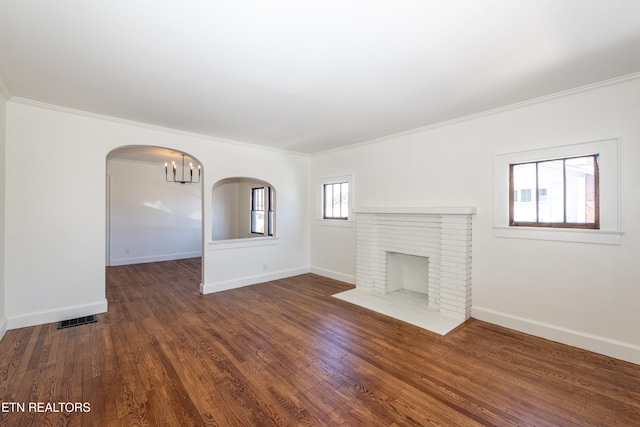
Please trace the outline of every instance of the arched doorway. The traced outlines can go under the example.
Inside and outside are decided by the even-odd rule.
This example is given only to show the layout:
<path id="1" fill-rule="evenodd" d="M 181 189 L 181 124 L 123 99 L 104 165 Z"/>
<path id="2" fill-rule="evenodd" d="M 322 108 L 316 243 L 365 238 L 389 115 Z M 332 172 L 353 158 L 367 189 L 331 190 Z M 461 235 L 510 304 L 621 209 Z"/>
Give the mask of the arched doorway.
<path id="1" fill-rule="evenodd" d="M 200 163 L 195 157 L 177 150 L 147 146 L 126 146 L 115 149 L 107 155 L 106 199 L 106 266 L 114 266 L 201 257 L 203 249 L 203 220 L 202 216 L 203 182 L 198 167 Z M 174 182 L 172 161 L 176 164 L 176 181 L 187 181 L 186 183 Z M 187 169 L 183 177 L 182 164 L 183 160 Z M 191 162 L 194 166 L 194 173 L 189 166 Z"/>

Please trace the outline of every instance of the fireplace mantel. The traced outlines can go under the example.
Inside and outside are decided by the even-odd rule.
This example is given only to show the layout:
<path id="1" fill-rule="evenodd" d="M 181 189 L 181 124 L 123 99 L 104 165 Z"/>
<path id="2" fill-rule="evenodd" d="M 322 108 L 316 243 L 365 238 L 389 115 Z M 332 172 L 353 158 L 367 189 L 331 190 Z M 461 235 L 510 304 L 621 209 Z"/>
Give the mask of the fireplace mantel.
<path id="1" fill-rule="evenodd" d="M 359 214 L 412 214 L 435 215 L 472 215 L 476 213 L 476 208 L 472 207 L 358 207 L 354 209 L 354 213 Z"/>

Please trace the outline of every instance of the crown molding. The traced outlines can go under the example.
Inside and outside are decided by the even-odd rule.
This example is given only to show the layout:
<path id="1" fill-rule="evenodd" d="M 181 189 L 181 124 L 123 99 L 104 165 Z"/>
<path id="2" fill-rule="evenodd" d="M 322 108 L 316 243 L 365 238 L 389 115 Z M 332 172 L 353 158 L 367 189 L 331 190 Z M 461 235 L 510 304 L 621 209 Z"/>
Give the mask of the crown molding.
<path id="1" fill-rule="evenodd" d="M 174 134 L 187 137 L 207 140 L 230 145 L 243 147 L 284 154 L 301 156 L 310 158 L 311 154 L 304 153 L 280 149 L 262 145 L 227 139 L 171 128 L 136 121 L 113 116 L 90 112 L 24 98 L 12 96 L 10 101 L 20 104 L 28 105 L 50 110 L 112 122 L 145 129 Z"/>
<path id="2" fill-rule="evenodd" d="M 392 134 L 369 140 L 358 142 L 341 147 L 317 152 L 313 153 L 312 156 L 328 154 L 334 152 L 357 148 L 401 137 L 415 134 L 472 120 L 528 106 L 571 95 L 588 91 L 602 87 L 613 85 L 623 82 L 640 78 L 640 72 L 629 74 L 585 85 L 519 102 L 473 114 L 420 127 Z"/>
<path id="3" fill-rule="evenodd" d="M 270 147 L 262 145 L 232 140 L 145 123 L 61 106 L 19 97 L 12 96 L 0 76 L 0 96 L 4 95 L 6 99 L 14 102 L 67 113 L 118 123 L 141 128 L 171 133 L 187 137 L 198 138 L 236 146 L 243 146 L 249 148 L 304 157 L 312 157 L 361 147 L 397 138 L 411 135 L 480 118 L 571 95 L 640 78 L 640 71 L 622 76 L 593 83 L 520 102 L 453 119 L 440 122 L 392 134 L 369 140 L 362 141 L 336 148 L 310 153 L 306 153 Z"/>

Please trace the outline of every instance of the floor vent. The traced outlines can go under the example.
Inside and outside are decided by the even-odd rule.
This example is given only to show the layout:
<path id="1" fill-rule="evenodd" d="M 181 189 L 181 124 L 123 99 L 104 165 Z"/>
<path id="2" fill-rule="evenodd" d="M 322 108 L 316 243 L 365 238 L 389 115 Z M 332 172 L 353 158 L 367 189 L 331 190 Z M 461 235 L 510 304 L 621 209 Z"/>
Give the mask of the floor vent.
<path id="1" fill-rule="evenodd" d="M 89 323 L 97 322 L 97 318 L 96 315 L 88 315 L 90 316 L 85 316 L 73 319 L 66 320 L 58 322 L 57 329 L 61 329 L 66 328 L 77 326 Z"/>

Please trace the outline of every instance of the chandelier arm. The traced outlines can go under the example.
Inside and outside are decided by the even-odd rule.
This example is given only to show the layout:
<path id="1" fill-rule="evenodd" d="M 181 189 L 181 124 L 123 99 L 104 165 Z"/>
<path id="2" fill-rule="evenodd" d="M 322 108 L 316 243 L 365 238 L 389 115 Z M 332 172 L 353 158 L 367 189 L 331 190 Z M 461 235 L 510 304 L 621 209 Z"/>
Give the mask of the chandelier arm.
<path id="1" fill-rule="evenodd" d="M 181 180 L 177 180 L 177 168 L 174 161 L 172 167 L 172 171 L 173 175 L 172 180 L 169 180 L 168 175 L 168 165 L 169 164 L 165 163 L 165 178 L 166 182 L 170 182 L 183 184 L 190 183 L 199 183 L 201 178 L 201 168 L 202 167 L 198 166 L 198 174 L 196 182 L 193 179 L 193 166 L 191 163 L 190 170 L 190 179 L 187 181 L 185 178 L 185 154 L 182 154 L 182 163 Z"/>

